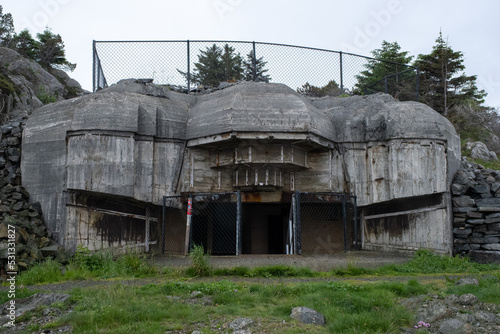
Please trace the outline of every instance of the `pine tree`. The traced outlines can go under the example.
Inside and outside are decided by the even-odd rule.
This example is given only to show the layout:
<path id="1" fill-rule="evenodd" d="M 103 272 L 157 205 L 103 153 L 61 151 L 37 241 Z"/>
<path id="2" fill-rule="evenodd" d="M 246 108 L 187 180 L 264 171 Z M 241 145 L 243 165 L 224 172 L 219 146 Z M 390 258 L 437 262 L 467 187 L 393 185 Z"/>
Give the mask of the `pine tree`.
<path id="1" fill-rule="evenodd" d="M 265 69 L 267 62 L 263 61 L 263 57 L 255 58 L 253 49 L 247 56 L 244 62 L 244 79 L 247 81 L 260 81 L 269 82 L 272 78 L 265 72 L 268 72 L 268 69 Z M 254 65 L 254 57 L 255 59 L 255 66 Z"/>
<path id="2" fill-rule="evenodd" d="M 462 52 L 453 50 L 443 38 L 441 31 L 430 54 L 423 55 L 419 55 L 415 63 L 420 69 L 420 84 L 421 100 L 443 115 L 447 115 L 451 107 L 465 101 L 471 101 L 478 105 L 482 104 L 486 95 L 484 91 L 477 88 L 476 82 L 477 76 L 466 76 L 464 72 L 463 56 Z"/>
<path id="3" fill-rule="evenodd" d="M 37 56 L 37 60 L 39 64 L 47 68 L 52 67 L 73 71 L 77 64 L 73 64 L 68 61 L 65 56 L 64 43 L 60 35 L 52 33 L 50 29 L 46 28 L 44 32 L 37 34 L 39 50 Z"/>
<path id="4" fill-rule="evenodd" d="M 32 60 L 36 60 L 39 50 L 39 46 L 37 41 L 33 39 L 29 31 L 25 29 L 15 36 L 13 40 L 13 44 L 12 48 L 14 49 L 23 56 L 27 58 Z"/>
<path id="5" fill-rule="evenodd" d="M 408 56 L 409 51 L 401 51 L 400 45 L 396 42 L 390 43 L 384 40 L 380 49 L 376 49 L 372 51 L 373 59 L 369 60 L 365 66 L 366 70 L 362 71 L 361 74 L 356 76 L 358 81 L 355 86 L 356 92 L 362 94 L 368 89 L 372 88 L 376 91 L 384 91 L 385 78 L 390 76 L 391 84 L 403 83 L 410 76 L 414 75 L 413 70 L 409 73 L 407 72 L 408 68 L 406 65 L 410 63 L 412 59 L 412 56 Z"/>
<path id="6" fill-rule="evenodd" d="M 0 4 L 0 46 L 7 47 L 9 47 L 14 37 L 15 33 L 12 15 L 9 13 L 3 14 L 3 8 Z"/>

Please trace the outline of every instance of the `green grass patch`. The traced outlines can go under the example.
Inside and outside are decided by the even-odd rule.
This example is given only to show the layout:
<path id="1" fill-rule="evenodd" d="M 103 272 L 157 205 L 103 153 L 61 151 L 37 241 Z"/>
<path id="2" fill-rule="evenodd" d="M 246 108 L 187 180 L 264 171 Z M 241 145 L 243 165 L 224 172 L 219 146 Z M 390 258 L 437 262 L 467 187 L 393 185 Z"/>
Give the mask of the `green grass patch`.
<path id="1" fill-rule="evenodd" d="M 398 332 L 399 327 L 410 327 L 415 318 L 398 301 L 401 296 L 409 297 L 428 292 L 429 288 L 415 281 L 356 285 L 345 282 L 326 282 L 275 284 L 256 284 L 246 285 L 223 280 L 214 283 L 192 282 L 169 282 L 136 287 L 118 285 L 111 287 L 75 289 L 71 292 L 71 301 L 74 305 L 74 310 L 56 323 L 62 325 L 71 324 L 75 333 L 163 333 L 169 330 L 182 330 L 187 331 L 200 330 L 205 333 L 214 333 L 213 323 L 225 324 L 237 317 L 249 317 L 261 323 L 263 331 L 275 331 L 283 333 L 326 333 L 330 332 L 353 333 Z M 327 322 L 325 327 L 299 324 L 290 318 L 291 309 L 296 306 L 307 306 L 324 314 Z M 193 297 L 192 291 L 201 291 L 200 295 Z"/>
<path id="2" fill-rule="evenodd" d="M 28 270 L 21 273 L 17 278 L 17 282 L 23 285 L 32 285 L 49 283 L 58 282 L 64 279 L 61 273 L 61 264 L 50 258 L 43 262 L 36 263 Z"/>
<path id="3" fill-rule="evenodd" d="M 381 267 L 373 272 L 377 274 L 423 274 L 446 273 L 475 273 L 499 270 L 500 266 L 495 264 L 480 264 L 473 261 L 466 257 L 462 257 L 458 256 L 452 257 L 445 255 L 441 255 L 435 254 L 427 250 L 418 250 L 410 261 L 404 264 L 396 265 L 389 265 Z"/>
<path id="4" fill-rule="evenodd" d="M 64 267 L 57 262 L 51 259 L 35 264 L 28 270 L 22 272 L 17 279 L 19 283 L 25 285 L 31 285 L 53 283 L 71 280 L 94 279 L 98 278 L 102 279 L 115 278 L 130 278 L 151 277 L 159 274 L 159 269 L 148 263 L 147 255 L 136 253 L 130 253 L 119 255 L 115 257 L 109 252 L 91 252 L 86 249 L 80 248 L 75 254 L 68 265 Z"/>

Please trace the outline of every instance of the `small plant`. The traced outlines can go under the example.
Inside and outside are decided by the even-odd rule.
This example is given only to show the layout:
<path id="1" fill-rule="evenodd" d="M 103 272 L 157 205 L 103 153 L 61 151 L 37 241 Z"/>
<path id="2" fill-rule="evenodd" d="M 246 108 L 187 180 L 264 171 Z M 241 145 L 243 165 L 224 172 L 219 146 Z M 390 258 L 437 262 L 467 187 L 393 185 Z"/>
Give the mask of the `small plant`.
<path id="1" fill-rule="evenodd" d="M 189 255 L 191 260 L 191 267 L 187 269 L 187 274 L 194 276 L 201 276 L 199 277 L 210 276 L 212 273 L 212 269 L 209 263 L 209 255 L 205 254 L 204 247 L 200 245 L 194 245 Z"/>
<path id="2" fill-rule="evenodd" d="M 39 86 L 38 89 L 37 97 L 44 105 L 47 104 L 52 103 L 57 101 L 57 97 L 47 92 L 43 86 Z"/>
<path id="3" fill-rule="evenodd" d="M 416 325 L 413 327 L 417 329 L 420 328 L 429 328 L 430 326 L 430 324 L 428 323 L 423 322 L 425 321 L 419 321 L 417 325 Z"/>

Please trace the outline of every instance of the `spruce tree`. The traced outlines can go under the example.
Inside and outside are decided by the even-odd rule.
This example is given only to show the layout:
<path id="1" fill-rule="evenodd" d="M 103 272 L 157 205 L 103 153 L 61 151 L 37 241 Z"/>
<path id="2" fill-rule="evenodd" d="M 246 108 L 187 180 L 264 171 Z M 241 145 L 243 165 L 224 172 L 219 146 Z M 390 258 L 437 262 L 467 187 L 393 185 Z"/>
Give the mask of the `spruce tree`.
<path id="1" fill-rule="evenodd" d="M 427 104 L 440 113 L 446 116 L 450 108 L 462 102 L 469 101 L 473 102 L 478 105 L 482 104 L 486 95 L 484 91 L 477 88 L 476 82 L 477 76 L 468 76 L 464 74 L 465 66 L 463 63 L 463 56 L 462 52 L 453 50 L 443 38 L 441 31 L 430 54 L 420 54 L 414 64 L 419 67 L 421 75 L 420 80 L 421 101 Z"/>
<path id="2" fill-rule="evenodd" d="M 212 46 L 203 51 L 200 51 L 201 55 L 198 55 L 198 61 L 194 65 L 194 69 L 191 78 L 193 82 L 198 84 L 202 86 L 215 87 L 219 85 L 220 81 L 222 81 L 224 77 L 225 71 L 224 65 L 221 58 L 222 54 L 222 50 L 214 43 Z"/>
<path id="3" fill-rule="evenodd" d="M 224 65 L 224 81 L 231 82 L 235 82 L 241 80 L 243 76 L 242 59 L 239 53 L 237 54 L 235 53 L 235 49 L 227 44 L 224 47 L 224 51 L 222 57 L 222 61 Z"/>
<path id="4" fill-rule="evenodd" d="M 374 59 L 370 59 L 365 66 L 366 69 L 356 76 L 357 82 L 355 86 L 356 92 L 362 94 L 366 91 L 384 91 L 385 78 L 390 75 L 391 85 L 404 82 L 414 75 L 413 71 L 408 72 L 408 67 L 403 65 L 407 65 L 412 61 L 412 56 L 408 56 L 409 51 L 401 51 L 400 45 L 396 42 L 390 43 L 384 40 L 380 49 L 376 49 L 371 52 Z M 390 90 L 395 90 L 392 86 Z"/>
<path id="5" fill-rule="evenodd" d="M 244 79 L 247 81 L 262 81 L 269 82 L 272 78 L 265 72 L 268 72 L 268 69 L 265 69 L 267 62 L 263 61 L 263 57 L 255 58 L 253 49 L 247 56 L 244 62 Z M 255 59 L 255 67 L 254 64 L 254 57 Z M 254 66 L 255 68 L 255 74 L 254 71 Z"/>

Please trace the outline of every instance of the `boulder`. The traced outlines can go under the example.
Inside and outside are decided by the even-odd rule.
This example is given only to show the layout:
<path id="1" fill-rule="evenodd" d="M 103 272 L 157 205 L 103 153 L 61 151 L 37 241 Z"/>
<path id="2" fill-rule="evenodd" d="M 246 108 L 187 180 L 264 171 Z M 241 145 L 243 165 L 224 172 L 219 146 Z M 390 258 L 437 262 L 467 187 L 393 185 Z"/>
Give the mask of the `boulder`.
<path id="1" fill-rule="evenodd" d="M 301 306 L 297 307 L 293 307 L 290 317 L 297 320 L 298 321 L 305 324 L 312 324 L 323 325 L 325 324 L 325 320 L 324 315 L 314 310 L 307 307 Z"/>
<path id="2" fill-rule="evenodd" d="M 478 141 L 474 142 L 470 142 L 466 143 L 466 145 L 467 149 L 471 150 L 471 157 L 474 159 L 481 159 L 487 161 L 489 161 L 498 160 L 498 159 L 495 152 L 489 150 L 486 145 L 482 142 Z"/>

